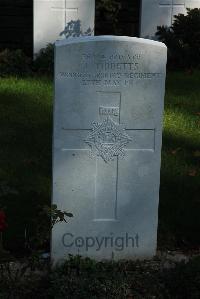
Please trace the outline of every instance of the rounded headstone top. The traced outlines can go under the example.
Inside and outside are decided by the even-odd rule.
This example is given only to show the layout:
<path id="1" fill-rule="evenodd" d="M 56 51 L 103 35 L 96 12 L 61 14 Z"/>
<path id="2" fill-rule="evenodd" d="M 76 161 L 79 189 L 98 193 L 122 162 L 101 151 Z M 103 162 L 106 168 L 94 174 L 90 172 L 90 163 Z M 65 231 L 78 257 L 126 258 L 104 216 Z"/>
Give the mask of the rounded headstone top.
<path id="1" fill-rule="evenodd" d="M 74 37 L 66 39 L 56 41 L 55 46 L 58 47 L 64 46 L 70 44 L 80 43 L 93 42 L 107 41 L 126 42 L 134 42 L 139 44 L 143 44 L 152 46 L 156 46 L 160 47 L 167 48 L 165 44 L 161 42 L 156 41 L 142 38 L 125 36 L 117 36 L 107 35 L 103 35 L 101 36 L 90 36 Z"/>

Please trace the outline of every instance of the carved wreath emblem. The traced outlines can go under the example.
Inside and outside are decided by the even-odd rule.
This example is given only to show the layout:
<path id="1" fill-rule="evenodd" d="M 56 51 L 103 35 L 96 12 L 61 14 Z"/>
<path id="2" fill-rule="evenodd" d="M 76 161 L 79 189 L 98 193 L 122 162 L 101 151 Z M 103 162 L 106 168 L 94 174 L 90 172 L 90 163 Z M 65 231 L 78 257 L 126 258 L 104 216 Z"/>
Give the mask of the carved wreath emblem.
<path id="1" fill-rule="evenodd" d="M 91 124 L 93 125 L 92 130 L 85 140 L 85 141 L 91 148 L 91 153 L 94 155 L 101 156 L 106 163 L 114 159 L 115 156 L 118 156 L 123 157 L 125 154 L 124 147 L 133 139 L 125 132 L 125 128 L 123 125 L 115 123 L 110 117 L 107 117 L 102 123 L 98 123 L 94 122 Z"/>

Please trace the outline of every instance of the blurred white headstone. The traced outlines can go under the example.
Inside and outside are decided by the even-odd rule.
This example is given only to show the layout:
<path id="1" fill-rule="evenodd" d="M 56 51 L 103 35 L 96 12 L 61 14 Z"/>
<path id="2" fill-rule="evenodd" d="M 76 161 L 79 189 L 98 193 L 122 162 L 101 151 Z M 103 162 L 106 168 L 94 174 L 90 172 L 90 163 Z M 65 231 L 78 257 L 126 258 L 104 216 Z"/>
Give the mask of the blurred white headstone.
<path id="1" fill-rule="evenodd" d="M 66 38 L 65 34 L 60 35 L 65 29 L 68 23 L 67 36 L 70 34 L 85 34 L 86 32 L 90 35 L 94 34 L 95 3 L 95 0 L 34 0 L 34 54 L 38 53 L 41 48 L 45 48 L 48 43 L 54 43 L 56 40 Z M 78 26 L 80 21 L 80 27 Z"/>
<path id="2" fill-rule="evenodd" d="M 187 12 L 186 8 L 200 8 L 200 0 L 142 0 L 141 5 L 141 9 L 140 32 L 140 36 L 144 38 L 155 39 L 155 34 L 157 30 L 157 26 L 171 26 L 173 22 L 175 15 L 182 14 L 186 14 Z"/>

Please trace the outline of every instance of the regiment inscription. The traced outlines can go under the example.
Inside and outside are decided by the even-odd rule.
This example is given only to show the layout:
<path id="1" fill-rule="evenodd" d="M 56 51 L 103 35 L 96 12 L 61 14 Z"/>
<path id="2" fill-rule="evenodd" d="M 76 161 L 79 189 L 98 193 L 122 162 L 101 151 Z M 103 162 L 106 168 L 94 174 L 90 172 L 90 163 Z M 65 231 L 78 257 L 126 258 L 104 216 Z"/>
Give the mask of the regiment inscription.
<path id="1" fill-rule="evenodd" d="M 141 53 L 137 53 L 132 55 L 112 54 L 110 56 L 106 56 L 102 53 L 92 54 L 87 54 L 83 53 L 82 56 L 79 70 L 73 70 L 69 72 L 62 71 L 58 73 L 58 78 L 64 79 L 75 80 L 79 80 L 81 85 L 112 86 L 116 87 L 121 85 L 125 86 L 132 85 L 139 80 L 146 80 L 159 79 L 162 77 L 162 73 L 156 72 L 144 72 L 142 69 L 141 61 L 145 55 Z M 95 61 L 98 60 L 98 62 Z"/>

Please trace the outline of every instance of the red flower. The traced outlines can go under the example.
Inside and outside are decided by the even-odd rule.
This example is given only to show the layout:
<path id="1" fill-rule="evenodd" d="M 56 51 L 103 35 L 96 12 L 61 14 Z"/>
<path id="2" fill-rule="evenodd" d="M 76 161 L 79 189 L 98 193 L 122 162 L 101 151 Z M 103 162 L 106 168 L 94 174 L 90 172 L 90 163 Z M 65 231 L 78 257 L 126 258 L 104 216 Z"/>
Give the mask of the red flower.
<path id="1" fill-rule="evenodd" d="M 7 225 L 6 220 L 6 216 L 3 210 L 0 210 L 0 232 L 2 232 L 6 229 Z"/>

